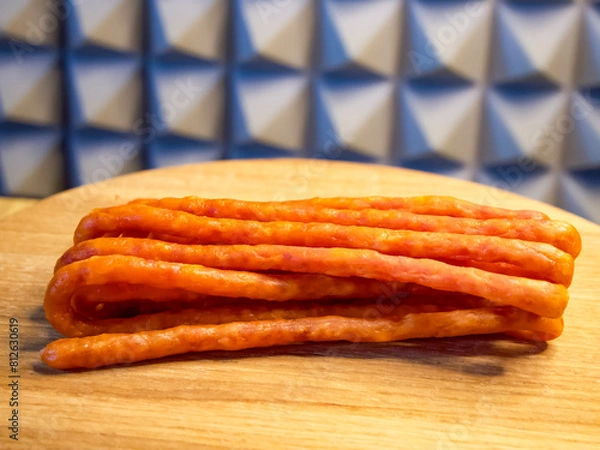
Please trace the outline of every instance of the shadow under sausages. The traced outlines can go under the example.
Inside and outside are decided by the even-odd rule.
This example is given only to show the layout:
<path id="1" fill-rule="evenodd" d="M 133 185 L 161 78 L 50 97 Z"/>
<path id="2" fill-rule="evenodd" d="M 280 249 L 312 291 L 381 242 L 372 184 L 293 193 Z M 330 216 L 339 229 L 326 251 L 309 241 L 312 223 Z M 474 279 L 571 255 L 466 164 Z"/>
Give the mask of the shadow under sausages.
<path id="1" fill-rule="evenodd" d="M 21 336 L 20 347 L 23 351 L 37 352 L 41 350 L 50 343 L 60 338 L 64 337 L 54 330 L 47 320 L 45 314 L 43 307 L 39 306 L 34 309 L 29 316 L 29 320 L 34 324 L 36 332 L 35 334 L 28 333 Z"/>
<path id="2" fill-rule="evenodd" d="M 273 357 L 289 356 L 303 358 L 347 358 L 369 360 L 380 359 L 404 361 L 410 363 L 436 367 L 445 370 L 477 376 L 486 377 L 502 376 L 505 372 L 505 361 L 514 358 L 522 358 L 542 353 L 547 349 L 547 344 L 543 342 L 520 341 L 497 335 L 488 336 L 472 336 L 452 338 L 411 340 L 391 343 L 356 343 L 342 342 L 320 343 L 308 343 L 233 351 L 211 351 L 173 356 L 130 364 L 100 368 L 94 370 L 110 370 L 120 368 L 151 365 L 185 361 L 219 360 L 226 361 Z M 49 368 L 41 362 L 33 366 L 35 372 L 46 375 L 62 375 L 72 373 L 86 372 L 86 369 L 65 371 Z"/>

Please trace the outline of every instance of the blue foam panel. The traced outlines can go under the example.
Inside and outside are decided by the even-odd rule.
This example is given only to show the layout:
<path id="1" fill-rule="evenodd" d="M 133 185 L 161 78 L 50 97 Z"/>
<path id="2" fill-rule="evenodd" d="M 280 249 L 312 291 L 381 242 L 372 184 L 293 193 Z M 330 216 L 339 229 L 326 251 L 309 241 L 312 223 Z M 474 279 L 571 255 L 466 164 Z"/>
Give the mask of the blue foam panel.
<path id="1" fill-rule="evenodd" d="M 587 0 L 537 2 L 521 0 L 131 0 L 0 0 L 0 194 L 42 197 L 66 188 L 142 169 L 228 158 L 303 157 L 371 162 L 409 167 L 482 182 L 490 186 L 488 201 L 496 201 L 497 187 L 546 201 L 600 222 L 600 2 Z"/>

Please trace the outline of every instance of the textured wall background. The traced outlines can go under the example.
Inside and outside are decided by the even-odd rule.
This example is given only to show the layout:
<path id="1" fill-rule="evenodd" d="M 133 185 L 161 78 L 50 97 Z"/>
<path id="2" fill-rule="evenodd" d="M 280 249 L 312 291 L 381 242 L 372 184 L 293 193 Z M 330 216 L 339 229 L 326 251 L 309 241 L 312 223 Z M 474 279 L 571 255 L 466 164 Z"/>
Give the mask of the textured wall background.
<path id="1" fill-rule="evenodd" d="M 93 182 L 144 168 L 228 158 L 298 156 L 378 162 L 427 170 L 478 181 L 556 204 L 600 223 L 600 1 L 265 0 L 0 0 L 0 194 L 43 197 L 70 186 Z"/>

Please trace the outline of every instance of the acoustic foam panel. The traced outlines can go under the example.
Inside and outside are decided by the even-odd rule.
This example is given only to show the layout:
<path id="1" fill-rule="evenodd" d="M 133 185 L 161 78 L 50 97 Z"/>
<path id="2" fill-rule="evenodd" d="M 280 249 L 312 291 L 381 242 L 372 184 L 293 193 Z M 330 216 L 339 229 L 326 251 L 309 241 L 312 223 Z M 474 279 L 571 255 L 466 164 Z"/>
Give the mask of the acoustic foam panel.
<path id="1" fill-rule="evenodd" d="M 404 166 L 478 181 L 490 185 L 488 201 L 494 201 L 499 187 L 550 202 L 600 222 L 600 1 L 423 0 L 26 0 L 0 0 L 0 194 L 44 197 L 65 188 L 147 168 L 227 158 L 306 157 L 363 161 Z"/>

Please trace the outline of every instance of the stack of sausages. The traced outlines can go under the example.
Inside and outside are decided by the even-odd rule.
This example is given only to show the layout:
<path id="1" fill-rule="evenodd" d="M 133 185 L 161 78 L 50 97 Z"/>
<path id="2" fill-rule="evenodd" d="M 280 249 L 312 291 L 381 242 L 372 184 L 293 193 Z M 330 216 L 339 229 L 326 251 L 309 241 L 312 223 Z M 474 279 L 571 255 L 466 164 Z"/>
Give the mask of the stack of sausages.
<path id="1" fill-rule="evenodd" d="M 45 297 L 46 317 L 54 328 L 66 337 L 49 344 L 40 355 L 48 365 L 61 369 L 90 368 L 149 360 L 171 355 L 211 350 L 234 350 L 315 341 L 390 342 L 405 339 L 503 333 L 520 339 L 551 340 L 561 335 L 575 259 L 581 250 L 581 236 L 570 223 L 550 220 L 544 213 L 488 207 L 449 197 L 430 196 L 409 198 L 321 198 L 282 202 L 253 202 L 227 199 L 177 198 L 135 200 L 125 205 L 94 210 L 82 219 L 74 234 L 74 245 L 59 259 Z"/>

